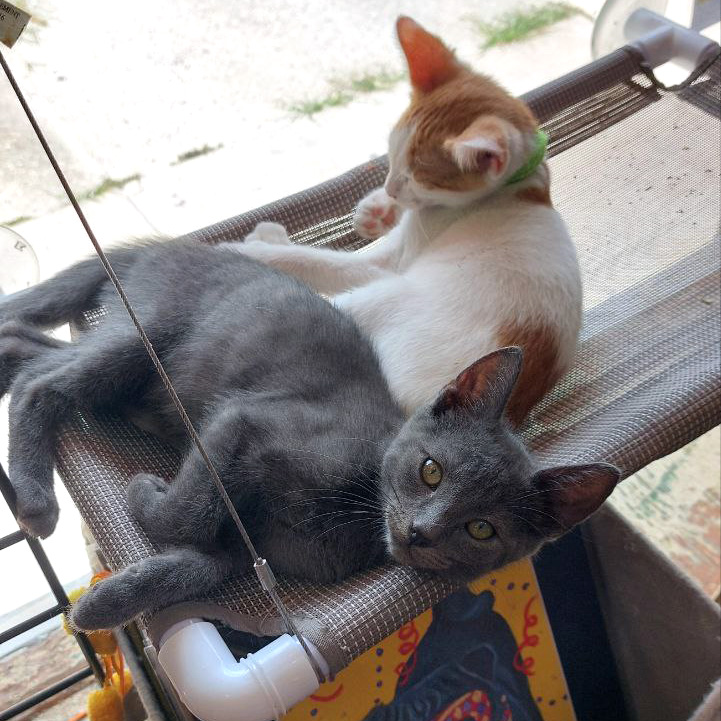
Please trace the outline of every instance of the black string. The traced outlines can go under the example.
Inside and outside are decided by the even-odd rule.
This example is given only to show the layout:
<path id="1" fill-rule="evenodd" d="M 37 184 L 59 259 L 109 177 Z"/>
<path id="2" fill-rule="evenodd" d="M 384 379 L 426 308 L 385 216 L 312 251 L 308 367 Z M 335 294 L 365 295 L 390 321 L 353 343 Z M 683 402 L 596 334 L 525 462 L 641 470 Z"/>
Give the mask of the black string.
<path id="1" fill-rule="evenodd" d="M 284 621 L 288 631 L 297 638 L 310 660 L 320 680 L 323 678 L 305 641 L 297 629 L 285 605 L 275 589 L 275 579 L 266 560 L 260 557 L 221 480 L 201 440 L 173 386 L 152 344 L 133 309 L 127 296 L 105 253 L 101 247 L 47 141 L 21 91 L 1 51 L 0 64 L 67 196 L 87 234 L 108 276 L 139 334 L 143 344 L 190 437 L 201 456 L 216 487 L 244 542 L 254 561 L 254 566 L 262 586 L 269 595 Z"/>

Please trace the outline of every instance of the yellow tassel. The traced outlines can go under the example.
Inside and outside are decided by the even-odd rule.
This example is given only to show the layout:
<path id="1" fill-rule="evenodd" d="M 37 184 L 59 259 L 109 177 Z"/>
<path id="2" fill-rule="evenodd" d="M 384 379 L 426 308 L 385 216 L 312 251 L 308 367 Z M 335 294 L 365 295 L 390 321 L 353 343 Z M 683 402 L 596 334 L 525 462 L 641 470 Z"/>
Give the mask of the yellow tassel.
<path id="1" fill-rule="evenodd" d="M 117 644 L 110 630 L 99 630 L 86 633 L 96 653 L 100 655 L 110 655 L 115 653 L 117 649 Z"/>
<path id="2" fill-rule="evenodd" d="M 72 590 L 68 594 L 68 598 L 72 604 L 73 603 L 88 590 L 85 586 Z"/>
<path id="3" fill-rule="evenodd" d="M 128 669 L 124 669 L 123 678 L 124 676 L 124 684 L 123 688 L 125 695 L 131 689 L 133 684 L 132 679 L 130 673 Z M 117 689 L 121 689 L 120 683 L 120 679 L 117 672 L 114 672 L 111 677 L 111 682 L 113 686 Z"/>
<path id="4" fill-rule="evenodd" d="M 124 668 L 123 660 L 111 631 L 107 630 L 98 630 L 86 634 L 94 650 L 100 657 L 105 667 L 106 675 L 105 685 L 102 689 L 93 691 L 89 695 L 87 703 L 87 716 L 90 721 L 123 721 L 123 703 L 122 699 L 132 686 L 132 679 L 128 670 Z M 69 600 L 74 604 L 88 589 L 84 587 L 71 591 L 68 595 Z M 109 576 L 109 572 L 100 572 L 91 578 L 91 586 Z M 63 626 L 66 632 L 72 635 L 73 631 L 64 615 Z"/>
<path id="5" fill-rule="evenodd" d="M 122 700 L 118 691 L 112 686 L 106 686 L 105 688 L 91 692 L 88 698 L 87 707 L 89 721 L 122 721 L 124 716 Z"/>
<path id="6" fill-rule="evenodd" d="M 92 645 L 96 653 L 100 655 L 113 655 L 117 650 L 117 644 L 110 630 L 98 630 L 86 634 Z M 71 604 L 77 601 L 87 591 L 87 587 L 80 587 L 69 592 L 68 595 Z M 91 586 L 109 575 L 106 571 L 94 575 L 91 579 Z M 73 631 L 65 615 L 63 615 L 63 627 L 68 635 L 73 635 Z"/>
<path id="7" fill-rule="evenodd" d="M 88 590 L 86 587 L 81 587 L 73 590 L 68 593 L 68 598 L 71 603 L 73 603 Z M 73 630 L 68 621 L 67 617 L 63 614 L 63 619 L 62 624 L 65 631 L 68 635 L 74 635 Z"/>

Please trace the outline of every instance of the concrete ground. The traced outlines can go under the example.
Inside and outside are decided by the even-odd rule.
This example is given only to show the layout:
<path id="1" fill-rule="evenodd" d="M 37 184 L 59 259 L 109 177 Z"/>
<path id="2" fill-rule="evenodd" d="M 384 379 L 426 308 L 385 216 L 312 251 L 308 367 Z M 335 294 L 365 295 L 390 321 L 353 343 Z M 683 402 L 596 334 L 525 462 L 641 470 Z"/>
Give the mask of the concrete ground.
<path id="1" fill-rule="evenodd" d="M 578 15 L 523 45 L 481 52 L 482 37 L 472 23 L 520 2 L 482 1 L 362 3 L 284 2 L 229 4 L 218 0 L 203 4 L 202 14 L 192 2 L 130 2 L 112 5 L 75 0 L 58 5 L 39 0 L 36 14 L 43 20 L 7 57 L 78 194 L 90 192 L 107 180 L 138 179 L 85 205 L 99 235 L 106 244 L 133 235 L 182 233 L 317 183 L 385 151 L 387 131 L 406 103 L 409 90 L 403 82 L 389 92 L 365 95 L 348 107 L 329 109 L 313 117 L 297 116 L 288 107 L 305 100 L 324 98 L 333 93 L 333 80 L 345 81 L 366 73 L 401 71 L 402 61 L 393 33 L 394 17 L 405 11 L 451 40 L 461 56 L 480 69 L 491 72 L 515 92 L 525 91 L 588 61 L 591 20 Z M 0 225 L 24 216 L 34 220 L 16 226 L 40 254 L 43 276 L 68 258 L 69 242 L 82 254 L 88 246 L 9 89 L 0 82 Z M 177 162 L 182 155 L 208 148 L 218 149 L 189 161 Z M 592 12 L 601 2 L 588 0 L 584 4 Z M 63 237 L 63 252 L 56 252 L 58 235 Z"/>
<path id="2" fill-rule="evenodd" d="M 523 0 L 407 0 L 327 3 L 320 0 L 249 0 L 241 4 L 213 0 L 200 4 L 177 0 L 100 3 L 89 0 L 40 0 L 24 3 L 38 19 L 6 56 L 78 195 L 96 194 L 82 203 L 103 245 L 150 234 L 172 235 L 190 231 L 320 182 L 385 151 L 387 131 L 408 101 L 405 81 L 386 91 L 361 95 L 346 107 L 331 107 L 311 117 L 292 112 L 291 105 L 330 97 L 336 85 L 365 74 L 401 72 L 401 56 L 392 33 L 395 16 L 406 12 L 448 40 L 473 67 L 492 74 L 516 94 L 535 87 L 590 61 L 591 17 L 577 15 L 520 44 L 485 51 L 473 18 L 488 19 Z M 717 430 L 691 447 L 646 469 L 620 487 L 613 501 L 696 576 L 710 593 L 718 593 L 718 480 L 719 438 Z M 31 244 L 38 257 L 40 278 L 45 278 L 91 251 L 87 241 L 5 81 L 0 77 L 0 225 L 9 224 Z M 1 573 L 16 582 L 0 596 L 0 629 L 18 620 L 16 609 L 41 597 L 47 591 L 26 550 L 19 546 L 0 555 Z M 60 485 L 61 519 L 57 532 L 44 544 L 62 580 L 71 584 L 88 572 L 77 513 Z M 683 521 L 692 513 L 703 516 L 703 549 L 684 547 Z M 0 503 L 0 536 L 16 528 L 9 512 Z M 602 4 L 600 0 L 575 1 L 592 17 Z"/>

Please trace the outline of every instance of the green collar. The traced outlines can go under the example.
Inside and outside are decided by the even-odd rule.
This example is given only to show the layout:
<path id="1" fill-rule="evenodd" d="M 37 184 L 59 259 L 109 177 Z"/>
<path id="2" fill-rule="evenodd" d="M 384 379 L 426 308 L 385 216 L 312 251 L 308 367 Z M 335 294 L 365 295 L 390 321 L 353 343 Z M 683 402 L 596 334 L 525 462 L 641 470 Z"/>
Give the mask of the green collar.
<path id="1" fill-rule="evenodd" d="M 506 181 L 505 185 L 512 185 L 528 178 L 538 167 L 544 160 L 548 142 L 548 136 L 543 130 L 536 130 L 536 142 L 534 150 L 526 163 L 521 167 Z"/>

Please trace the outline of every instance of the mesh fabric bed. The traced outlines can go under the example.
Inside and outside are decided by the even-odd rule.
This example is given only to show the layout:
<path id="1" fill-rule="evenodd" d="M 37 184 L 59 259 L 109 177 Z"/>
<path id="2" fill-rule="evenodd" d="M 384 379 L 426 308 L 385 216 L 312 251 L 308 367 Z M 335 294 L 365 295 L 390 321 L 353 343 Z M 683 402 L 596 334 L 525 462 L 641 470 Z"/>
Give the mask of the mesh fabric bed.
<path id="1" fill-rule="evenodd" d="M 536 410 L 525 428 L 525 438 L 544 463 L 614 462 L 627 475 L 683 445 L 719 423 L 721 404 L 719 333 L 719 61 L 679 95 L 659 92 L 643 73 L 636 53 L 623 49 L 525 96 L 550 136 L 553 201 L 568 223 L 578 249 L 585 285 L 585 323 L 574 369 Z M 134 472 L 149 471 L 170 479 L 179 460 L 156 441 L 116 418 L 77 416 L 65 427 L 58 449 L 59 471 L 111 568 L 117 569 L 155 552 L 153 546 L 129 516 L 123 489 Z M 362 573 L 333 588 L 282 579 L 280 591 L 303 631 L 316 643 L 334 672 L 451 591 L 452 585 L 414 571 L 390 565 Z M 387 166 L 381 158 L 307 191 L 191 234 L 201 242 L 239 240 L 262 219 L 284 223 L 296 242 L 358 250 L 364 243 L 351 229 L 351 214 L 358 199 L 383 182 Z M 153 640 L 172 621 L 197 614 L 258 635 L 274 635 L 283 629 L 275 611 L 252 575 L 228 581 L 217 593 L 168 609 L 144 619 Z"/>

